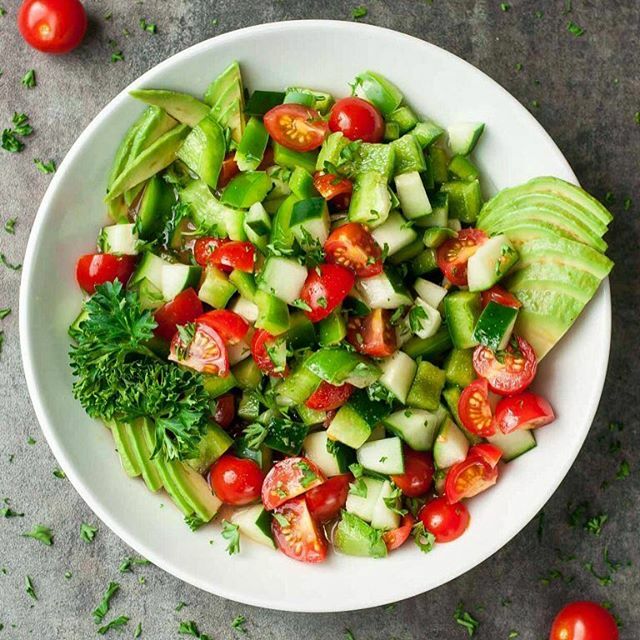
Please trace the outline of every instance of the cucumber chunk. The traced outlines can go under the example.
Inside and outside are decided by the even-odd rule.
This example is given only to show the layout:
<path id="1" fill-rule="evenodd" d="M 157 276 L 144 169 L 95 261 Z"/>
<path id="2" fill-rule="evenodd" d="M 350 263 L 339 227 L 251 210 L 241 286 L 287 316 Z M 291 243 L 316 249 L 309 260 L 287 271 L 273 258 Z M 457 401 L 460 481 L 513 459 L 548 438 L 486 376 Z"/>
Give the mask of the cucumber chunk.
<path id="1" fill-rule="evenodd" d="M 442 320 L 441 316 L 438 310 L 433 307 L 419 297 L 415 298 L 415 306 L 409 312 L 408 319 L 409 317 L 410 327 L 413 332 L 418 338 L 425 339 L 429 338 L 435 335 L 440 328 Z"/>
<path id="2" fill-rule="evenodd" d="M 257 504 L 244 509 L 234 511 L 230 518 L 231 523 L 238 525 L 241 533 L 253 541 L 268 547 L 275 549 L 276 547 L 271 531 L 271 525 L 272 515 L 264 509 L 261 504 Z"/>
<path id="3" fill-rule="evenodd" d="M 506 349 L 512 334 L 518 315 L 518 309 L 498 304 L 494 301 L 490 301 L 482 312 L 475 327 L 473 335 L 474 339 L 493 350 L 497 351 Z"/>
<path id="4" fill-rule="evenodd" d="M 425 148 L 429 146 L 441 137 L 444 132 L 443 129 L 431 121 L 426 121 L 422 122 L 418 122 L 411 132 L 415 135 L 423 148 Z"/>
<path id="5" fill-rule="evenodd" d="M 480 315 L 480 294 L 466 291 L 457 291 L 446 296 L 444 300 L 444 307 L 447 323 L 453 344 L 456 348 L 465 349 L 476 346 L 478 342 L 473 335 L 475 326 Z"/>
<path id="6" fill-rule="evenodd" d="M 441 187 L 442 192 L 447 193 L 448 197 L 449 216 L 468 224 L 475 223 L 482 206 L 482 194 L 480 184 L 478 180 L 474 180 L 470 182 L 445 182 Z"/>
<path id="7" fill-rule="evenodd" d="M 363 520 L 355 515 L 347 512 L 343 512 L 341 519 L 336 528 L 333 541 L 336 549 L 340 552 L 349 555 L 365 557 L 381 558 L 386 556 L 388 552 L 382 536 L 382 532 L 372 527 Z"/>
<path id="8" fill-rule="evenodd" d="M 497 433 L 487 438 L 488 441 L 501 449 L 503 453 L 502 461 L 508 462 L 516 458 L 537 446 L 537 444 L 532 430 L 526 430 L 520 429 L 508 434 Z"/>
<path id="9" fill-rule="evenodd" d="M 330 222 L 329 213 L 326 200 L 321 197 L 313 197 L 295 203 L 292 210 L 290 225 L 293 234 L 306 252 L 308 250 L 319 244 L 323 246 L 329 235 Z"/>
<path id="10" fill-rule="evenodd" d="M 204 302 L 217 309 L 223 309 L 236 291 L 235 286 L 230 282 L 225 274 L 212 264 L 206 266 L 204 279 L 198 292 L 198 297 Z"/>
<path id="11" fill-rule="evenodd" d="M 185 164 L 211 188 L 216 188 L 218 179 L 226 151 L 226 142 L 224 132 L 219 123 L 210 116 L 207 116 L 189 133 L 177 153 L 177 157 L 182 160 Z"/>
<path id="12" fill-rule="evenodd" d="M 379 226 L 385 222 L 391 209 L 391 199 L 388 188 L 386 176 L 374 171 L 369 171 L 356 176 L 353 187 L 353 191 L 348 213 L 350 221 L 363 223 L 373 227 Z"/>
<path id="13" fill-rule="evenodd" d="M 465 459 L 469 448 L 469 443 L 464 434 L 448 416 L 444 421 L 434 443 L 433 450 L 434 461 L 436 466 L 440 469 L 445 469 Z"/>
<path id="14" fill-rule="evenodd" d="M 387 255 L 391 256 L 409 245 L 417 239 L 417 233 L 410 225 L 406 219 L 396 212 L 392 212 L 384 223 L 372 230 L 371 235 L 380 247 L 387 247 Z"/>
<path id="15" fill-rule="evenodd" d="M 437 410 L 440 405 L 440 396 L 445 383 L 445 372 L 428 361 L 424 360 L 418 363 L 417 372 L 408 394 L 407 399 L 407 404 L 412 407 L 433 411 Z"/>
<path id="16" fill-rule="evenodd" d="M 378 381 L 395 396 L 397 400 L 404 404 L 417 370 L 417 365 L 413 359 L 405 353 L 401 351 L 396 351 L 393 355 L 383 360 L 380 364 L 382 375 Z"/>
<path id="17" fill-rule="evenodd" d="M 103 252 L 119 255 L 137 255 L 139 241 L 135 223 L 128 224 L 118 224 L 103 227 L 99 236 L 99 243 Z"/>
<path id="18" fill-rule="evenodd" d="M 345 507 L 347 512 L 355 515 L 367 522 L 371 522 L 376 504 L 384 483 L 384 481 L 377 478 L 364 476 L 359 479 L 358 485 L 365 487 L 362 495 L 355 495 L 351 489 L 348 495 Z"/>
<path id="19" fill-rule="evenodd" d="M 366 71 L 356 76 L 354 85 L 355 95 L 367 100 L 373 104 L 386 116 L 396 110 L 400 105 L 403 98 L 402 94 L 398 88 L 386 78 L 380 74 L 372 71 Z"/>
<path id="20" fill-rule="evenodd" d="M 469 259 L 467 268 L 469 291 L 482 291 L 490 288 L 506 275 L 519 259 L 518 253 L 509 240 L 506 235 L 498 235 L 491 238 L 481 245 Z"/>
<path id="21" fill-rule="evenodd" d="M 275 256 L 271 256 L 266 261 L 262 271 L 258 279 L 258 287 L 262 290 L 275 296 L 288 304 L 292 304 L 295 300 L 299 298 L 304 284 L 307 277 L 307 269 L 295 260 L 287 258 Z"/>
<path id="22" fill-rule="evenodd" d="M 417 171 L 413 171 L 395 176 L 394 180 L 398 197 L 402 211 L 406 218 L 411 219 L 421 218 L 432 213 L 432 207 L 428 197 L 420 175 Z"/>
<path id="23" fill-rule="evenodd" d="M 372 309 L 380 308 L 385 309 L 394 309 L 402 305 L 407 305 L 412 303 L 411 297 L 402 280 L 396 272 L 391 268 L 387 268 L 381 273 L 375 276 L 364 279 L 360 279 L 357 283 L 357 289 L 362 296 L 363 300 L 368 307 Z"/>
<path id="24" fill-rule="evenodd" d="M 422 278 L 417 278 L 414 283 L 413 287 L 420 298 L 434 309 L 438 309 L 438 308 L 448 293 L 448 290 L 432 282 Z"/>
<path id="25" fill-rule="evenodd" d="M 398 411 L 385 418 L 383 422 L 388 430 L 401 438 L 413 449 L 417 451 L 428 451 L 432 449 L 436 434 L 447 414 L 443 407 L 439 406 L 436 411 L 432 411 L 410 408 Z"/>
<path id="26" fill-rule="evenodd" d="M 364 443 L 356 452 L 358 462 L 367 470 L 384 474 L 400 474 L 404 473 L 404 460 L 402 450 L 402 442 L 400 438 L 396 437 L 391 437 Z"/>
<path id="27" fill-rule="evenodd" d="M 474 122 L 461 122 L 448 127 L 447 131 L 449 140 L 449 146 L 454 155 L 461 155 L 465 156 L 472 152 L 484 130 L 484 123 Z"/>
<path id="28" fill-rule="evenodd" d="M 349 466 L 354 460 L 354 454 L 352 449 L 340 443 L 329 440 L 326 431 L 322 430 L 310 434 L 304 439 L 303 447 L 306 457 L 317 465 L 326 477 L 330 477 L 349 472 Z"/>
<path id="29" fill-rule="evenodd" d="M 202 269 L 198 266 L 179 264 L 164 264 L 162 267 L 162 284 L 161 289 L 164 300 L 172 300 L 181 292 L 188 288 L 197 288 L 199 283 Z"/>
<path id="30" fill-rule="evenodd" d="M 400 515 L 397 511 L 400 506 L 400 498 L 399 493 L 392 483 L 387 480 L 384 482 L 374 508 L 371 520 L 371 526 L 379 530 L 389 530 L 397 528 L 400 523 Z"/>

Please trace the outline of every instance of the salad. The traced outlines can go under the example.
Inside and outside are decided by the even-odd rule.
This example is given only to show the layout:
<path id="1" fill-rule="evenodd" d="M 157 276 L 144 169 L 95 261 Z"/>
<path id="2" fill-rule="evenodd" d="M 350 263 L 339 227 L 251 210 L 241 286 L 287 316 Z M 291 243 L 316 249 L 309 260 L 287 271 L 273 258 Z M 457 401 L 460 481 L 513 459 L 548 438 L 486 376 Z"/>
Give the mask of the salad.
<path id="1" fill-rule="evenodd" d="M 102 420 L 112 432 L 124 472 L 142 479 L 151 491 L 165 490 L 194 530 L 218 517 L 230 554 L 238 551 L 240 535 L 304 562 L 322 562 L 332 545 L 339 553 L 380 558 L 414 538 L 422 552 L 460 537 L 471 523 L 466 501 L 497 483 L 502 466 L 536 447 L 535 430 L 555 420 L 551 404 L 530 389 L 539 362 L 571 326 L 612 267 L 603 238 L 612 215 L 581 188 L 552 177 L 540 177 L 484 200 L 479 169 L 471 156 L 485 125 L 466 122 L 443 128 L 416 113 L 393 82 L 370 70 L 356 76 L 350 96 L 337 99 L 323 91 L 303 87 L 247 92 L 236 61 L 208 86 L 202 99 L 169 90 L 139 89 L 130 94 L 148 105 L 123 138 L 107 180 L 106 204 L 112 221 L 99 232 L 96 252 L 79 257 L 75 276 L 87 299 L 70 329 L 74 393 L 89 415 Z"/>

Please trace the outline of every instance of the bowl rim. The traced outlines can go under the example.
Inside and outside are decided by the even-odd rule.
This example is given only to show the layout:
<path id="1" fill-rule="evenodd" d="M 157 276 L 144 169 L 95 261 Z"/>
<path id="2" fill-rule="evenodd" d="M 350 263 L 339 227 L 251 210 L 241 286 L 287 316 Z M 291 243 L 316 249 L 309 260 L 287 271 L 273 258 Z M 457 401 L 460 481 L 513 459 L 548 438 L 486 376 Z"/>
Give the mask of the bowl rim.
<path id="1" fill-rule="evenodd" d="M 211 585 L 183 570 L 180 565 L 146 547 L 144 540 L 130 537 L 93 490 L 80 480 L 65 452 L 63 444 L 55 435 L 36 380 L 34 352 L 28 339 L 31 322 L 30 305 L 31 284 L 36 276 L 33 266 L 37 248 L 48 209 L 60 182 L 87 139 L 101 126 L 104 119 L 126 99 L 130 90 L 144 84 L 148 77 L 172 66 L 175 62 L 206 50 L 218 43 L 230 41 L 242 36 L 273 31 L 282 33 L 290 29 L 329 27 L 336 30 L 352 30 L 390 35 L 401 40 L 438 50 L 439 54 L 467 66 L 474 74 L 479 74 L 518 109 L 555 156 L 555 160 L 563 164 L 574 182 L 579 183 L 568 162 L 549 134 L 527 109 L 500 84 L 474 65 L 443 48 L 421 39 L 395 30 L 368 24 L 347 21 L 310 19 L 283 21 L 255 25 L 228 32 L 200 42 L 176 53 L 149 69 L 124 88 L 105 105 L 91 121 L 71 146 L 48 187 L 38 209 L 31 229 L 23 262 L 19 300 L 19 326 L 21 357 L 29 395 L 42 431 L 55 457 L 75 489 L 93 512 L 123 541 L 162 569 L 181 580 L 202 590 L 225 598 L 255 606 L 294 612 L 335 612 L 368 608 L 415 596 L 424 592 L 424 588 L 409 588 L 400 597 L 386 598 L 375 597 L 373 601 L 352 603 L 327 609 L 319 598 L 317 603 L 310 602 L 304 606 L 280 604 L 276 607 L 273 603 L 263 598 L 246 596 L 239 592 L 217 585 Z M 509 542 L 526 526 L 553 495 L 573 464 L 590 430 L 590 425 L 575 441 L 557 475 L 558 480 L 550 491 L 542 493 L 529 509 L 528 516 L 503 539 L 497 544 L 487 544 L 482 553 L 471 557 L 442 581 L 440 586 L 466 573 L 486 560 Z M 611 338 L 611 301 L 609 278 L 600 287 L 605 305 L 602 330 L 608 338 L 604 350 L 604 361 L 598 372 L 596 383 L 599 393 L 590 398 L 586 415 L 592 425 L 601 398 L 608 367 Z"/>

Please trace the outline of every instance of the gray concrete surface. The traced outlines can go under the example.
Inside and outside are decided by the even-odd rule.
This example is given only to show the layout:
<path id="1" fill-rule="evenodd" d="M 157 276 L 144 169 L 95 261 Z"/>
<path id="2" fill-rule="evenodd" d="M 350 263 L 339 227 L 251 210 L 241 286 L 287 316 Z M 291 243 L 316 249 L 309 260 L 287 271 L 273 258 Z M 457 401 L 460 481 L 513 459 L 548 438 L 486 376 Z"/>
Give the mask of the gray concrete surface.
<path id="1" fill-rule="evenodd" d="M 468 636 L 452 617 L 459 600 L 481 621 L 476 638 L 494 640 L 513 638 L 543 640 L 556 610 L 565 602 L 582 597 L 611 602 L 622 623 L 621 638 L 637 638 L 640 621 L 640 549 L 638 543 L 640 491 L 638 441 L 638 270 L 640 119 L 640 4 L 634 0 L 574 0 L 570 14 L 561 0 L 512 0 L 506 12 L 497 0 L 367 0 L 365 21 L 404 31 L 449 49 L 487 72 L 533 111 L 564 152 L 584 186 L 600 198 L 613 193 L 616 218 L 609 236 L 610 253 L 618 265 L 613 274 L 613 342 L 609 373 L 599 411 L 586 444 L 569 475 L 544 510 L 542 535 L 535 521 L 490 560 L 450 584 L 391 608 L 332 615 L 294 615 L 255 609 L 202 593 L 152 566 L 135 567 L 133 573 L 119 574 L 118 565 L 132 551 L 94 517 L 67 481 L 53 476 L 56 462 L 42 437 L 28 397 L 19 356 L 18 291 L 20 274 L 0 266 L 0 308 L 11 307 L 12 313 L 0 323 L 5 343 L 0 359 L 0 497 L 24 517 L 0 518 L 0 638 L 90 638 L 97 633 L 90 614 L 111 579 L 123 585 L 113 602 L 112 613 L 132 618 L 121 637 L 132 637 L 138 621 L 143 622 L 142 638 L 177 638 L 179 620 L 192 619 L 215 640 L 242 636 L 229 625 L 237 615 L 246 615 L 247 638 L 287 640 L 297 638 L 340 640 L 349 628 L 357 640 L 456 639 Z M 65 57 L 46 57 L 26 47 L 14 26 L 18 0 L 3 0 L 7 15 L 0 18 L 0 127 L 8 126 L 14 110 L 29 113 L 35 132 L 21 155 L 0 151 L 0 222 L 16 216 L 15 236 L 0 230 L 0 250 L 11 261 L 20 263 L 37 206 L 51 178 L 36 171 L 33 158 L 60 162 L 73 141 L 101 108 L 127 83 L 166 57 L 204 39 L 251 24 L 297 18 L 350 19 L 356 1 L 190 0 L 160 1 L 86 0 L 92 23 L 82 48 Z M 589 500 L 591 515 L 609 514 L 600 536 L 567 525 L 567 502 Z M 599 575 L 609 573 L 602 556 L 607 547 L 611 558 L 624 564 L 605 586 L 583 566 L 592 561 Z M 39 522 L 52 527 L 55 537 L 53 547 L 19 535 Z M 81 522 L 100 525 L 94 543 L 88 544 L 78 537 Z M 37 70 L 37 88 L 22 88 L 20 78 L 30 68 Z M 140 30 L 141 17 L 158 24 L 156 36 Z M 627 459 L 632 473 L 626 479 L 615 478 L 620 462 Z M 32 578 L 38 601 L 25 594 L 26 575 Z M 577 38 L 566 29 L 570 19 L 586 31 Z M 540 578 L 555 569 L 563 574 L 546 585 Z M 124 52 L 124 62 L 109 62 L 113 48 Z M 620 433 L 607 430 L 612 419 L 625 425 Z M 623 202 L 629 196 L 636 201 L 626 211 Z M 179 601 L 188 603 L 180 612 L 174 611 Z M 577 366 L 590 366 L 587 355 Z"/>

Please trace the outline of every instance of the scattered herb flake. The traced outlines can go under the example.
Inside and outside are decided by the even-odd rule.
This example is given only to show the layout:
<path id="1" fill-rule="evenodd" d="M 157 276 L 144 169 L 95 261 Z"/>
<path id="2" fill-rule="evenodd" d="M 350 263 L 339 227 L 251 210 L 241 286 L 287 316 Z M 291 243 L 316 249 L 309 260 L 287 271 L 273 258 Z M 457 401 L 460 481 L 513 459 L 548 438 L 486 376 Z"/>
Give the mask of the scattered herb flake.
<path id="1" fill-rule="evenodd" d="M 509 3 L 503 2 L 500 4 L 500 8 L 503 12 L 507 12 L 511 9 L 511 5 Z"/>
<path id="2" fill-rule="evenodd" d="M 5 222 L 4 227 L 5 232 L 10 233 L 8 234 L 14 235 L 15 233 L 15 226 L 17 222 L 17 218 L 14 217 L 9 219 Z"/>
<path id="3" fill-rule="evenodd" d="M 585 30 L 581 27 L 572 21 L 569 21 L 567 25 L 567 29 L 570 33 L 576 37 L 581 37 L 585 32 Z"/>
<path id="4" fill-rule="evenodd" d="M 66 571 L 64 575 L 65 579 L 71 579 L 73 574 L 69 571 Z"/>
<path id="5" fill-rule="evenodd" d="M 608 518 L 608 514 L 600 514 L 590 518 L 585 522 L 584 529 L 593 535 L 600 536 L 603 526 L 607 522 Z"/>
<path id="6" fill-rule="evenodd" d="M 152 34 L 156 34 L 157 32 L 157 25 L 154 23 L 147 22 L 145 18 L 140 19 L 140 26 L 142 30 L 148 32 Z"/>
<path id="7" fill-rule="evenodd" d="M 422 521 L 418 521 L 418 522 L 413 529 L 414 540 L 421 552 L 428 553 L 433 549 L 435 542 L 435 535 L 426 529 Z"/>
<path id="8" fill-rule="evenodd" d="M 573 576 L 566 576 L 560 571 L 556 569 L 551 569 L 548 573 L 540 576 L 539 580 L 542 585 L 548 585 L 552 582 L 557 581 L 561 581 L 567 584 L 573 582 L 574 578 Z"/>
<path id="9" fill-rule="evenodd" d="M 111 63 L 115 63 L 119 61 L 124 61 L 124 56 L 123 51 L 119 50 L 114 52 L 111 55 Z"/>
<path id="10" fill-rule="evenodd" d="M 353 19 L 356 20 L 363 18 L 367 16 L 368 12 L 367 8 L 363 5 L 360 5 L 353 8 L 351 14 Z"/>
<path id="11" fill-rule="evenodd" d="M 2 253 L 0 253 L 0 264 L 12 270 L 17 271 L 21 269 L 23 265 L 19 264 L 16 264 L 9 262 L 5 255 Z"/>
<path id="12" fill-rule="evenodd" d="M 142 633 L 142 624 L 143 623 L 139 622 L 134 632 L 134 639 L 140 637 Z"/>
<path id="13" fill-rule="evenodd" d="M 540 10 L 536 10 L 534 14 L 536 18 L 540 19 L 544 17 L 544 11 Z"/>
<path id="14" fill-rule="evenodd" d="M 37 82 L 36 81 L 35 69 L 29 69 L 26 73 L 21 80 L 22 85 L 27 88 L 32 88 L 36 87 Z"/>
<path id="15" fill-rule="evenodd" d="M 105 635 L 107 633 L 112 629 L 117 629 L 121 628 L 127 624 L 129 620 L 129 617 L 122 615 L 112 620 L 105 625 L 98 628 L 97 633 L 101 635 Z"/>
<path id="16" fill-rule="evenodd" d="M 34 445 L 38 442 L 32 437 L 29 437 L 27 440 L 27 444 L 30 445 Z"/>
<path id="17" fill-rule="evenodd" d="M 246 626 L 245 628 L 246 622 L 246 617 L 243 615 L 237 615 L 231 623 L 231 627 L 235 630 L 239 631 L 242 633 L 247 633 Z"/>
<path id="18" fill-rule="evenodd" d="M 355 640 L 355 637 L 351 630 L 347 629 L 346 628 L 344 632 L 345 636 L 345 640 Z"/>
<path id="19" fill-rule="evenodd" d="M 531 107 L 536 109 L 540 107 L 540 102 L 537 100 L 532 100 L 531 103 Z"/>
<path id="20" fill-rule="evenodd" d="M 64 471 L 58 468 L 57 468 L 53 470 L 53 474 L 55 478 L 62 479 L 66 479 L 66 475 Z"/>
<path id="21" fill-rule="evenodd" d="M 460 602 L 456 608 L 454 614 L 454 619 L 458 624 L 466 629 L 469 636 L 473 636 L 476 632 L 480 622 L 472 616 L 469 612 L 465 610 L 463 602 Z"/>
<path id="22" fill-rule="evenodd" d="M 50 160 L 49 162 L 45 162 L 39 159 L 34 159 L 34 163 L 39 171 L 45 174 L 53 174 L 56 170 L 56 164 L 54 160 Z"/>
<path id="23" fill-rule="evenodd" d="M 37 600 L 38 599 L 32 582 L 32 580 L 29 575 L 25 576 L 25 590 L 27 594 L 35 600 Z"/>
<path id="24" fill-rule="evenodd" d="M 142 557 L 135 558 L 131 557 L 126 557 L 119 566 L 119 572 L 121 573 L 132 572 L 132 565 L 146 565 L 151 563 L 148 560 Z"/>
<path id="25" fill-rule="evenodd" d="M 53 535 L 51 529 L 43 525 L 39 524 L 35 525 L 31 531 L 20 534 L 24 537 L 29 537 L 39 541 L 47 546 L 51 546 L 53 543 Z"/>
<path id="26" fill-rule="evenodd" d="M 105 592 L 101 601 L 92 613 L 96 624 L 102 622 L 110 608 L 110 604 L 111 600 L 120 588 L 120 583 L 110 582 Z"/>
<path id="27" fill-rule="evenodd" d="M 80 537 L 84 542 L 89 543 L 93 541 L 98 530 L 98 527 L 87 524 L 83 522 L 80 527 Z"/>
<path id="28" fill-rule="evenodd" d="M 623 479 L 629 476 L 630 472 L 630 466 L 627 460 L 622 460 L 619 466 L 615 476 L 617 480 Z"/>
<path id="29" fill-rule="evenodd" d="M 633 203 L 631 198 L 630 197 L 626 197 L 623 202 L 623 208 L 625 211 L 629 211 L 631 208 Z"/>
<path id="30" fill-rule="evenodd" d="M 0 311 L 0 320 L 5 319 L 11 312 L 11 308 L 7 307 L 5 308 L 1 308 Z"/>
<path id="31" fill-rule="evenodd" d="M 523 64 L 521 63 L 516 63 L 515 68 L 516 71 L 519 72 L 523 70 Z"/>
<path id="32" fill-rule="evenodd" d="M 19 517 L 23 517 L 25 513 L 21 513 L 14 511 L 11 507 L 7 506 L 1 509 L 0 510 L 0 516 L 2 516 L 6 518 Z"/>
<path id="33" fill-rule="evenodd" d="M 182 601 L 181 601 L 176 605 L 175 610 L 177 612 L 178 612 L 183 608 L 186 606 L 188 606 L 186 602 Z"/>

